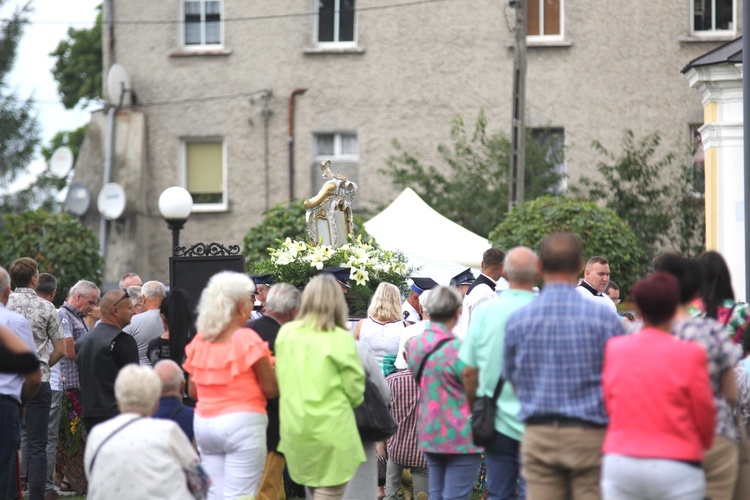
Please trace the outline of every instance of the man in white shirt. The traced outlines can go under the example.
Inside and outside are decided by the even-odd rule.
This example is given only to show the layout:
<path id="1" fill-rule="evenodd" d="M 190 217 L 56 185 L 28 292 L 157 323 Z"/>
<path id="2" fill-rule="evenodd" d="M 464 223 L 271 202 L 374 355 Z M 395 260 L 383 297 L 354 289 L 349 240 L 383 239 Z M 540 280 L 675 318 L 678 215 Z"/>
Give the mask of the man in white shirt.
<path id="1" fill-rule="evenodd" d="M 617 308 L 614 302 L 604 293 L 610 281 L 610 267 L 607 259 L 600 256 L 594 256 L 589 259 L 584 270 L 584 278 L 577 287 L 577 291 L 584 297 L 588 299 L 593 300 L 607 307 L 616 314 Z"/>
<path id="2" fill-rule="evenodd" d="M 496 288 L 497 284 L 503 273 L 503 265 L 505 254 L 503 250 L 494 246 L 484 252 L 481 267 L 482 271 L 471 286 L 467 291 L 463 301 L 462 307 L 463 311 L 458 323 L 454 328 L 454 333 L 461 338 L 465 336 L 471 320 L 471 315 L 474 309 L 483 302 L 497 298 Z"/>
<path id="3" fill-rule="evenodd" d="M 438 286 L 437 282 L 430 278 L 420 277 L 412 277 L 412 284 L 410 288 L 409 294 L 402 305 L 402 311 L 403 319 L 408 322 L 413 324 L 423 320 L 422 316 L 419 297 L 425 291 Z"/>

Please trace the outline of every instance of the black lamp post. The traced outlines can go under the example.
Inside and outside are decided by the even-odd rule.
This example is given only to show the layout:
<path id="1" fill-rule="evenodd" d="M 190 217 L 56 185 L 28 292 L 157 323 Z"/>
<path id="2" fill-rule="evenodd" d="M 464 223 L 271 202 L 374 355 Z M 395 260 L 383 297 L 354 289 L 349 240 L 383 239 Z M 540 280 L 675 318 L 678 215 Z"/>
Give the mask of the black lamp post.
<path id="1" fill-rule="evenodd" d="M 179 232 L 184 226 L 192 210 L 193 201 L 192 197 L 188 191 L 181 187 L 173 186 L 163 191 L 160 196 L 158 202 L 158 207 L 162 217 L 166 220 L 168 227 L 172 232 L 172 255 L 174 255 L 175 250 L 179 245 Z"/>

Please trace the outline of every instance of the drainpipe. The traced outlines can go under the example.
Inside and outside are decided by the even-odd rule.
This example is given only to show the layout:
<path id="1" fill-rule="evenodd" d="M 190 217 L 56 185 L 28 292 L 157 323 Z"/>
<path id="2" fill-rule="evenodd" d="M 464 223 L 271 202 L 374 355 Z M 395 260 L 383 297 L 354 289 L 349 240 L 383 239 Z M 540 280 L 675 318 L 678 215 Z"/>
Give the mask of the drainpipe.
<path id="1" fill-rule="evenodd" d="M 296 88 L 291 94 L 289 100 L 289 129 L 288 133 L 289 153 L 289 201 L 292 203 L 295 197 L 294 190 L 294 176 L 295 172 L 294 159 L 294 147 L 295 137 L 294 133 L 295 129 L 295 96 L 304 94 L 307 90 L 306 88 Z"/>

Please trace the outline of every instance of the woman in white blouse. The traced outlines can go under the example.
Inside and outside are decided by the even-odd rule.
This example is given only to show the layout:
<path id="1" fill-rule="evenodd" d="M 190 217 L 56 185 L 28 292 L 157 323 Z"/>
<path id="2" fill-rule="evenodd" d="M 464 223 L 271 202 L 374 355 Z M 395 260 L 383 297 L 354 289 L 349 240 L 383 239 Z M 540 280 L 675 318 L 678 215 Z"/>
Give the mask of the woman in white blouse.
<path id="1" fill-rule="evenodd" d="M 382 368 L 384 377 L 397 370 L 394 365 L 398 352 L 401 335 L 406 325 L 401 316 L 401 303 L 399 291 L 395 285 L 388 283 L 381 283 L 376 290 L 371 300 L 368 310 L 368 318 L 359 321 L 353 336 L 367 345 Z"/>
<path id="2" fill-rule="evenodd" d="M 119 373 L 114 386 L 117 403 L 121 414 L 94 427 L 88 437 L 84 458 L 86 474 L 89 482 L 87 496 L 88 500 L 125 498 L 132 499 L 191 499 L 195 497 L 188 488 L 188 478 L 193 485 L 197 479 L 206 478 L 201 473 L 198 456 L 182 430 L 174 421 L 150 418 L 158 405 L 161 389 L 161 383 L 153 368 L 131 364 L 124 367 Z M 205 484 L 198 489 L 208 489 Z"/>

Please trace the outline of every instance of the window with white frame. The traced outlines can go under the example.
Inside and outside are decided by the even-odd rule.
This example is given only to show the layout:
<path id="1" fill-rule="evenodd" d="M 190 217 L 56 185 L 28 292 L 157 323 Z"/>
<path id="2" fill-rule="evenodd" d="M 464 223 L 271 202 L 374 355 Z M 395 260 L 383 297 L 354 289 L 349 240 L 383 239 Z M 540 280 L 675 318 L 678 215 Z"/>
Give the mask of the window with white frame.
<path id="1" fill-rule="evenodd" d="M 328 179 L 323 178 L 320 168 L 320 161 L 331 160 L 331 170 L 335 173 L 339 172 L 355 183 L 358 182 L 359 167 L 358 142 L 357 133 L 320 133 L 314 134 L 313 141 L 314 155 L 312 169 L 311 195 L 314 196 Z"/>
<path id="2" fill-rule="evenodd" d="M 692 24 L 692 32 L 697 35 L 719 35 L 723 34 L 730 35 L 735 33 L 736 19 L 736 0 L 690 0 Z"/>
<path id="3" fill-rule="evenodd" d="M 316 9 L 315 24 L 315 40 L 317 44 L 322 45 L 334 44 L 341 45 L 353 45 L 356 43 L 355 34 L 355 0 L 313 0 Z"/>
<path id="4" fill-rule="evenodd" d="M 183 141 L 184 155 L 184 172 L 186 188 L 193 198 L 195 211 L 223 210 L 227 208 L 226 185 L 226 167 L 224 145 L 221 139 L 204 139 L 187 139 Z"/>
<path id="5" fill-rule="evenodd" d="M 527 36 L 531 39 L 562 38 L 563 34 L 564 4 L 564 0 L 528 0 L 527 9 Z"/>
<path id="6" fill-rule="evenodd" d="M 189 0 L 184 2 L 184 43 L 186 47 L 220 46 L 222 43 L 222 2 L 219 0 Z"/>
<path id="7" fill-rule="evenodd" d="M 566 188 L 565 137 L 564 129 L 560 127 L 542 127 L 540 128 L 531 128 L 530 131 L 531 138 L 538 144 L 545 153 L 545 160 L 553 164 L 555 172 L 562 176 L 558 184 L 550 190 L 554 194 L 559 194 L 564 192 Z"/>

